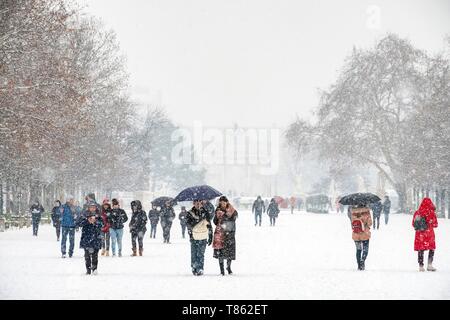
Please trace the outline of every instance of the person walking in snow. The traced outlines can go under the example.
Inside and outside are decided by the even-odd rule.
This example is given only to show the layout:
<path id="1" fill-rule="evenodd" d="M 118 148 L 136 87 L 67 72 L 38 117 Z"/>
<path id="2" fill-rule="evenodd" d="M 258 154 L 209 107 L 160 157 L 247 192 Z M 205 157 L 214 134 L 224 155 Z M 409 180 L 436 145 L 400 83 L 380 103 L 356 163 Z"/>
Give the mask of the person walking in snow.
<path id="1" fill-rule="evenodd" d="M 86 273 L 88 275 L 97 275 L 98 261 L 98 253 L 101 248 L 102 244 L 102 233 L 101 229 L 103 225 L 102 220 L 97 214 L 97 204 L 93 201 L 87 205 L 87 210 L 86 214 L 80 217 L 76 224 L 82 228 L 82 233 L 80 243 L 80 248 L 84 249 L 85 255 L 84 254 L 85 259 Z"/>
<path id="2" fill-rule="evenodd" d="M 32 216 L 32 222 L 33 236 L 37 236 L 40 222 L 42 214 L 44 213 L 44 209 L 42 205 L 40 204 L 38 200 L 36 200 L 32 205 L 30 208 L 31 218 Z"/>
<path id="3" fill-rule="evenodd" d="M 187 212 L 185 206 L 182 206 L 181 208 L 181 212 L 180 212 L 178 217 L 180 221 L 181 229 L 182 227 L 182 235 L 183 239 L 185 238 L 186 222 L 186 218 Z"/>
<path id="4" fill-rule="evenodd" d="M 108 222 L 110 225 L 109 233 L 110 231 L 111 242 L 112 256 L 115 257 L 116 255 L 116 243 L 118 248 L 118 256 L 122 258 L 122 242 L 124 223 L 128 221 L 128 217 L 125 211 L 119 207 L 119 203 L 117 199 L 112 199 L 112 210 L 108 216 Z"/>
<path id="5" fill-rule="evenodd" d="M 390 211 L 391 206 L 391 202 L 389 198 L 390 197 L 386 195 L 383 204 L 383 211 L 385 219 L 385 225 L 387 225 L 388 224 Z"/>
<path id="6" fill-rule="evenodd" d="M 427 271 L 436 271 L 432 264 L 436 247 L 434 228 L 438 228 L 438 221 L 435 212 L 436 208 L 430 198 L 424 198 L 421 203 L 418 209 L 413 216 L 412 226 L 414 227 L 415 231 L 414 250 L 419 252 L 418 253 L 419 272 L 425 271 L 424 266 L 424 251 L 429 250 L 428 257 Z"/>
<path id="7" fill-rule="evenodd" d="M 111 213 L 112 211 L 111 206 L 108 200 L 109 199 L 104 199 L 102 205 L 101 213 L 101 217 L 103 225 L 102 230 L 102 250 L 101 255 L 104 256 L 109 256 L 110 240 L 110 225 L 108 221 L 108 217 Z"/>
<path id="8" fill-rule="evenodd" d="M 76 214 L 72 208 L 73 201 L 74 201 L 72 196 L 68 196 L 65 204 L 63 205 L 63 209 L 61 217 L 61 223 L 62 235 L 61 248 L 62 258 L 66 258 L 66 251 L 67 237 L 69 237 L 69 259 L 73 256 L 75 240 L 75 231 L 77 218 Z"/>
<path id="9" fill-rule="evenodd" d="M 158 210 L 158 207 L 152 204 L 152 207 L 148 215 L 151 227 L 150 236 L 150 238 L 154 238 L 156 237 L 156 233 L 157 227 L 160 217 L 160 210 Z"/>
<path id="10" fill-rule="evenodd" d="M 277 203 L 274 198 L 272 198 L 269 205 L 267 209 L 267 214 L 269 215 L 270 221 L 270 226 L 275 226 L 275 224 L 276 218 L 277 218 L 280 211 Z"/>
<path id="11" fill-rule="evenodd" d="M 371 236 L 370 229 L 372 225 L 372 221 L 369 208 L 364 206 L 352 207 L 351 212 L 352 238 L 354 240 L 356 248 L 356 257 L 358 268 L 358 270 L 365 270 L 365 261 L 368 255 L 369 247 L 369 241 Z"/>
<path id="12" fill-rule="evenodd" d="M 373 229 L 379 229 L 379 224 L 381 213 L 383 209 L 383 205 L 382 205 L 381 201 L 377 201 L 371 205 L 371 207 L 373 214 Z"/>
<path id="13" fill-rule="evenodd" d="M 191 267 L 193 275 L 198 276 L 203 275 L 204 269 L 204 254 L 206 249 L 206 245 L 212 245 L 212 227 L 208 211 L 202 207 L 202 202 L 199 200 L 194 200 L 192 209 L 186 214 L 186 220 L 188 232 L 190 238 L 191 252 Z"/>
<path id="14" fill-rule="evenodd" d="M 52 210 L 51 216 L 52 224 L 56 231 L 57 239 L 58 242 L 60 240 L 61 226 L 61 220 L 64 209 L 62 206 L 60 201 L 56 199 L 55 204 L 55 205 Z"/>
<path id="15" fill-rule="evenodd" d="M 266 208 L 262 199 L 260 195 L 259 194 L 257 198 L 254 202 L 252 207 L 252 211 L 255 215 L 255 226 L 257 226 L 258 224 L 258 220 L 259 218 L 259 226 L 261 226 L 262 214 L 263 213 L 264 213 Z"/>
<path id="16" fill-rule="evenodd" d="M 161 220 L 161 224 L 163 231 L 164 244 L 165 243 L 170 243 L 170 233 L 173 221 L 175 219 L 176 215 L 174 210 L 170 201 L 167 201 L 161 210 L 161 215 L 160 213 Z"/>
<path id="17" fill-rule="evenodd" d="M 214 254 L 213 252 L 213 257 L 219 259 L 219 263 L 221 275 L 225 275 L 224 266 L 224 260 L 227 259 L 227 270 L 228 274 L 232 274 L 231 265 L 232 261 L 236 259 L 236 241 L 235 239 L 236 223 L 235 223 L 238 213 L 229 202 L 225 196 L 221 196 L 219 199 L 219 205 L 216 209 L 213 221 L 216 226 L 214 233 L 213 244 Z"/>
<path id="18" fill-rule="evenodd" d="M 139 248 L 139 256 L 143 256 L 143 241 L 146 230 L 147 217 L 146 212 L 142 209 L 142 205 L 139 200 L 135 200 L 131 202 L 132 214 L 129 226 L 130 231 L 132 239 L 132 256 L 137 256 L 137 246 L 136 242 L 138 242 Z"/>

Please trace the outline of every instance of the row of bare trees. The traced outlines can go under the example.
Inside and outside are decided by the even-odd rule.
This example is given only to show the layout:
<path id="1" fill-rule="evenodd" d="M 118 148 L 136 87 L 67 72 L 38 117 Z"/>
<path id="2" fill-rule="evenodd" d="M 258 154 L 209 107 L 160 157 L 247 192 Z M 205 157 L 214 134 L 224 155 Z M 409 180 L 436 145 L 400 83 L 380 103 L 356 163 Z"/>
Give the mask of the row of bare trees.
<path id="1" fill-rule="evenodd" d="M 148 161 L 147 153 L 157 150 L 163 142 L 157 139 L 148 142 L 145 150 L 140 149 L 144 144 L 135 144 L 136 137 L 147 131 L 166 132 L 174 128 L 164 111 L 149 112 L 146 124 L 139 120 L 129 93 L 128 75 L 124 67 L 126 59 L 121 55 L 115 33 L 105 29 L 96 18 L 86 15 L 76 3 L 68 0 L 1 0 L 0 5 L 0 192 L 1 210 L 5 206 L 8 212 L 17 212 L 36 199 L 44 200 L 44 205 L 50 206 L 53 200 L 68 194 L 78 196 L 94 190 L 103 195 L 112 190 L 131 190 L 145 187 L 151 177 Z"/>
<path id="2" fill-rule="evenodd" d="M 445 202 L 449 207 L 450 171 L 450 38 L 446 38 L 446 48 L 440 53 L 432 56 L 416 48 L 407 40 L 392 34 L 388 34 L 369 49 L 356 49 L 347 57 L 335 83 L 321 93 L 320 103 L 315 112 L 315 119 L 313 123 L 298 119 L 290 125 L 286 133 L 287 142 L 295 153 L 300 155 L 316 151 L 320 157 L 330 163 L 330 171 L 337 174 L 353 168 L 371 167 L 383 175 L 399 196 L 399 212 L 408 212 L 414 209 L 407 203 L 412 203 L 409 198 L 413 198 L 415 207 L 420 196 L 436 194 L 437 206 L 441 215 L 445 215 Z"/>

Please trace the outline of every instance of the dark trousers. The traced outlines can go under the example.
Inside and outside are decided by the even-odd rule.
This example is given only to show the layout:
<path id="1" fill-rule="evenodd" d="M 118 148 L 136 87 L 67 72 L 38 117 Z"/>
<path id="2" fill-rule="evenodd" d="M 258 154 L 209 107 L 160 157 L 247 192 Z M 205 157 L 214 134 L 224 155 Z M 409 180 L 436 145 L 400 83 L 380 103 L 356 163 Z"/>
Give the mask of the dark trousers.
<path id="1" fill-rule="evenodd" d="M 170 232 L 172 224 L 172 222 L 166 222 L 163 226 L 163 237 L 165 242 L 169 242 L 170 240 Z"/>
<path id="2" fill-rule="evenodd" d="M 150 236 L 151 238 L 155 238 L 156 237 L 157 223 L 156 221 L 156 223 L 152 223 L 151 225 Z"/>
<path id="3" fill-rule="evenodd" d="M 273 225 L 274 227 L 276 218 L 275 216 L 270 216 L 270 225 L 272 226 Z"/>
<path id="4" fill-rule="evenodd" d="M 139 246 L 139 250 L 142 250 L 143 248 L 143 241 L 145 233 L 146 232 L 142 232 L 134 233 L 134 232 L 130 235 L 132 235 L 132 248 L 134 252 L 136 249 L 136 239 L 137 241 Z"/>
<path id="5" fill-rule="evenodd" d="M 356 249 L 356 257 L 358 265 L 359 266 L 362 264 L 360 263 L 364 263 L 368 255 L 369 247 L 369 240 L 364 240 L 366 241 L 355 241 Z"/>
<path id="6" fill-rule="evenodd" d="M 89 249 L 85 249 L 85 260 L 86 268 L 88 272 L 96 270 L 98 265 L 98 254 L 99 250 L 97 249 L 87 248 Z"/>
<path id="7" fill-rule="evenodd" d="M 379 229 L 380 217 L 380 215 L 374 215 L 373 224 L 373 229 Z"/>
<path id="8" fill-rule="evenodd" d="M 191 267 L 193 272 L 197 272 L 204 269 L 204 254 L 206 249 L 207 241 L 208 240 L 191 240 Z"/>
<path id="9" fill-rule="evenodd" d="M 224 272 L 224 260 L 223 258 L 219 258 L 219 264 L 222 275 Z M 230 273 L 231 270 L 231 266 L 232 260 L 228 259 L 227 260 L 227 268 Z"/>
<path id="10" fill-rule="evenodd" d="M 59 242 L 61 230 L 61 226 L 60 225 L 56 225 L 55 227 L 56 231 L 57 239 Z"/>
<path id="11" fill-rule="evenodd" d="M 258 217 L 259 219 L 259 226 L 261 226 L 262 214 L 263 213 L 259 213 L 255 212 L 255 226 L 258 225 Z"/>
<path id="12" fill-rule="evenodd" d="M 66 227 L 62 227 L 62 235 L 61 250 L 62 254 L 66 254 L 66 247 L 67 237 L 69 234 L 69 256 L 72 256 L 74 250 L 75 234 L 75 228 Z"/>
<path id="13" fill-rule="evenodd" d="M 38 232 L 39 225 L 40 221 L 38 220 L 32 220 L 33 234 L 33 235 L 37 236 Z"/>
<path id="14" fill-rule="evenodd" d="M 423 266 L 424 264 L 424 250 L 420 250 L 419 252 L 418 250 L 418 262 L 420 266 Z M 428 264 L 432 264 L 434 256 L 434 250 L 429 250 L 428 259 Z"/>
<path id="15" fill-rule="evenodd" d="M 109 251 L 110 245 L 110 232 L 108 231 L 107 233 L 103 233 L 102 231 L 102 249 L 107 249 L 105 250 Z"/>
<path id="16" fill-rule="evenodd" d="M 389 219 L 389 214 L 384 214 L 385 219 L 385 223 L 387 226 Z"/>
<path id="17" fill-rule="evenodd" d="M 186 225 L 182 224 L 181 226 L 182 230 L 182 237 L 185 238 Z"/>

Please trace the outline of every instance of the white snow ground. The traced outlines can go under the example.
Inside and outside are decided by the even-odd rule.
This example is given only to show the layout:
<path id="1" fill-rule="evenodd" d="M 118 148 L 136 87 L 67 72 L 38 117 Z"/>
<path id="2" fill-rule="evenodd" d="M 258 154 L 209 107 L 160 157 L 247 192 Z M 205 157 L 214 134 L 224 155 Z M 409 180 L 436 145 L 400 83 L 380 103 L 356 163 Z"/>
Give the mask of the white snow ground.
<path id="1" fill-rule="evenodd" d="M 263 216 L 263 227 L 255 227 L 251 213 L 247 211 L 242 211 L 237 222 L 237 260 L 232 263 L 233 275 L 219 276 L 218 261 L 212 257 L 212 248 L 208 246 L 205 257 L 205 276 L 195 278 L 190 272 L 190 251 L 188 239 L 181 239 L 181 229 L 177 219 L 173 226 L 171 237 L 172 244 L 162 244 L 162 229 L 158 226 L 157 239 L 150 239 L 146 232 L 143 257 L 130 257 L 130 235 L 127 228 L 124 234 L 124 258 L 99 257 L 99 276 L 85 276 L 83 252 L 79 247 L 80 233 L 76 233 L 76 247 L 73 259 L 60 259 L 60 244 L 51 225 L 41 226 L 38 238 L 33 237 L 31 229 L 11 230 L 0 234 L 0 299 L 197 299 L 450 299 L 450 219 L 439 219 L 439 227 L 436 231 L 437 248 L 434 265 L 439 271 L 418 273 L 417 254 L 413 250 L 414 231 L 411 226 L 411 216 L 391 214 L 389 225 L 385 227 L 382 216 L 380 230 L 373 231 L 365 272 L 356 271 L 354 245 L 347 216 L 338 214 L 321 215 L 302 212 L 282 212 L 275 227 L 270 227 L 267 215 Z"/>

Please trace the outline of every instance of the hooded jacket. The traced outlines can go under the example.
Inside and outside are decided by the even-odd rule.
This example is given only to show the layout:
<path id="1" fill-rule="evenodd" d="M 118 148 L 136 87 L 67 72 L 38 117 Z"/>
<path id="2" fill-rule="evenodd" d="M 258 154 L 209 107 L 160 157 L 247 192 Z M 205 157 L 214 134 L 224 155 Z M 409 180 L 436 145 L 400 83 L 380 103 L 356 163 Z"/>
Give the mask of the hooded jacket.
<path id="1" fill-rule="evenodd" d="M 438 228 L 438 222 L 435 211 L 435 206 L 430 198 L 424 198 L 417 211 L 413 215 L 412 225 L 414 228 L 414 220 L 421 217 L 425 218 L 427 225 L 427 229 L 422 231 L 415 231 L 414 249 L 415 251 L 428 250 L 432 250 L 436 249 L 434 228 Z"/>
<path id="2" fill-rule="evenodd" d="M 139 200 L 131 201 L 132 215 L 129 225 L 130 231 L 132 233 L 146 232 L 146 227 L 147 217 L 146 212 L 142 209 L 142 205 L 140 201 Z M 132 207 L 136 207 L 136 211 L 134 208 Z"/>

